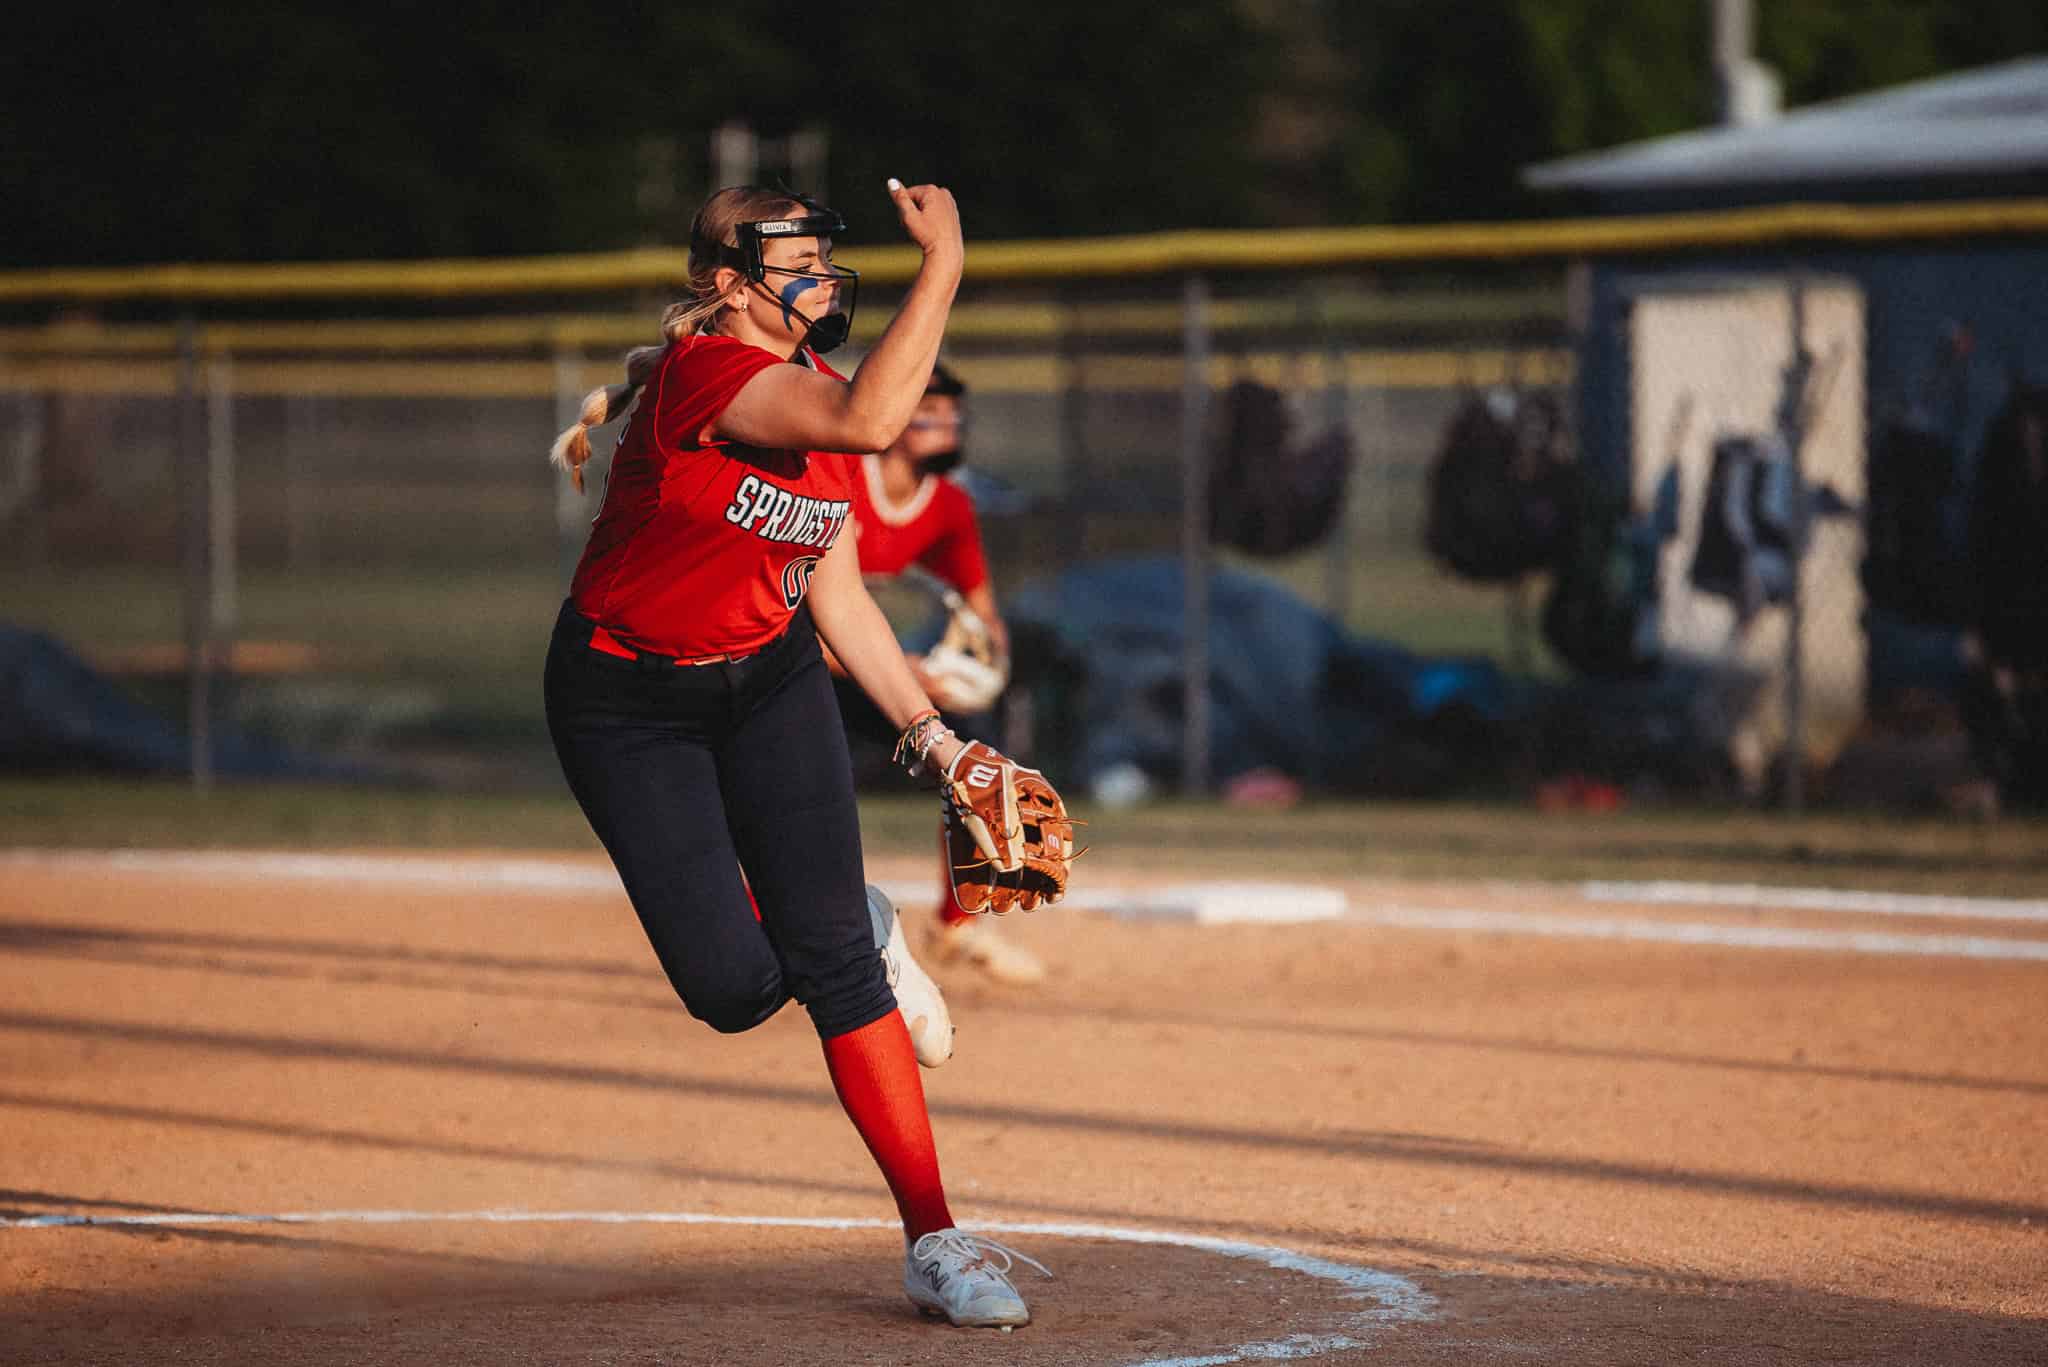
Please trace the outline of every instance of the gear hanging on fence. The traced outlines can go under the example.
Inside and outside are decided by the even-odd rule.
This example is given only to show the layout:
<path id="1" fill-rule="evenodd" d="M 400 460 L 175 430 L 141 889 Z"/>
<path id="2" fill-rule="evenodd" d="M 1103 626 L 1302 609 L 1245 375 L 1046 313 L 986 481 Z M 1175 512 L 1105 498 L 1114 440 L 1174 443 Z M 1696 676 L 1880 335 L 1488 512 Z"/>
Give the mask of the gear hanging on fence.
<path id="1" fill-rule="evenodd" d="M 1549 394 L 1522 396 L 1505 389 L 1469 395 L 1448 423 L 1441 446 L 1429 465 L 1424 541 L 1427 552 L 1459 576 L 1479 582 L 1511 582 L 1532 571 L 1553 566 L 1571 545 L 1578 473 L 1567 454 L 1562 414 Z"/>
<path id="2" fill-rule="evenodd" d="M 1960 514 L 1969 483 L 1959 437 L 1967 422 L 1974 334 L 1970 326 L 1950 320 L 1940 328 L 1929 371 L 1904 394 L 1871 404 L 1878 417 L 1868 447 L 1864 503 L 1864 556 L 1860 576 L 1872 606 L 1923 626 L 1954 628 L 1968 623 L 1971 591 L 1966 516 Z"/>
<path id="3" fill-rule="evenodd" d="M 1218 422 L 1219 439 L 1211 459 L 1208 498 L 1211 537 L 1217 542 L 1262 557 L 1278 557 L 1315 545 L 1329 535 L 1342 511 L 1353 454 L 1350 431 L 1339 423 L 1312 441 L 1296 442 L 1284 395 L 1270 386 L 1246 380 L 1235 383 L 1223 398 Z"/>

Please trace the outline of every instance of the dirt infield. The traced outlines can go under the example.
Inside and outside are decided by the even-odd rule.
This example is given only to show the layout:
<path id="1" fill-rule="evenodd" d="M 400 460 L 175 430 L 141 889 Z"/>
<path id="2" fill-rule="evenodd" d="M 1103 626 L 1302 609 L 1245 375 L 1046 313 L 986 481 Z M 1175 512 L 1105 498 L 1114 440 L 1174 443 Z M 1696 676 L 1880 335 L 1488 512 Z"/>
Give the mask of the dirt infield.
<path id="1" fill-rule="evenodd" d="M 2044 1363 L 2048 1351 L 2048 920 L 2009 915 L 1591 903 L 1567 889 L 1352 885 L 1353 917 L 1304 926 L 1197 925 L 1062 908 L 1009 922 L 1056 970 L 1040 990 L 999 989 L 943 972 L 962 1032 L 955 1060 L 926 1078 L 956 1213 L 1048 1263 L 1056 1279 L 1019 1272 L 1037 1320 L 1013 1335 L 935 1327 L 905 1302 L 887 1194 L 834 1100 L 808 1021 L 793 1009 L 742 1038 L 713 1036 L 675 1004 L 622 898 L 587 860 L 554 886 L 483 879 L 501 861 L 401 858 L 381 877 L 15 856 L 0 856 L 0 1362 L 945 1364 L 1326 1363 Z M 1090 859 L 1098 888 L 1141 872 Z M 907 863 L 870 871 L 891 880 L 925 876 Z"/>

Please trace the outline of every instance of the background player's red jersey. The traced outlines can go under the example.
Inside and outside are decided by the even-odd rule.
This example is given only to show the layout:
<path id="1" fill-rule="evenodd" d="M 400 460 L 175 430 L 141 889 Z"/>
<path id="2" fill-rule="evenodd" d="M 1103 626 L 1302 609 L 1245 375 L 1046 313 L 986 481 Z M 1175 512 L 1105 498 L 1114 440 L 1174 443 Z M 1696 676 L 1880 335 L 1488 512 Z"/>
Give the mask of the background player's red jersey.
<path id="1" fill-rule="evenodd" d="M 570 590 L 575 608 L 628 647 L 687 658 L 750 651 L 780 634 L 803 599 L 812 570 L 848 521 L 854 458 L 835 453 L 768 450 L 716 438 L 711 426 L 750 379 L 769 366 L 786 363 L 770 352 L 722 336 L 698 336 L 675 342 L 650 378 L 617 443 L 603 501 Z"/>
<path id="2" fill-rule="evenodd" d="M 900 504 L 890 502 L 883 490 L 880 458 L 872 455 L 861 458 L 854 467 L 852 483 L 853 516 L 862 573 L 891 576 L 917 563 L 964 593 L 980 588 L 989 579 L 985 556 L 972 502 L 964 490 L 948 479 L 937 477 L 924 480 L 910 499 Z"/>

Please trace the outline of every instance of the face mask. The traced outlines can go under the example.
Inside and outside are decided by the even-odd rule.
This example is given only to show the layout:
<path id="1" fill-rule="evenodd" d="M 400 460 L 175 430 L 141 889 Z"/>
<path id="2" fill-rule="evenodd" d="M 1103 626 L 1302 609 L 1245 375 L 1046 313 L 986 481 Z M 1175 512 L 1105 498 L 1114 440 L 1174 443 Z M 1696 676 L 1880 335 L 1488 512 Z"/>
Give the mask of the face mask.
<path id="1" fill-rule="evenodd" d="M 774 267 L 764 267 L 764 274 L 790 277 L 774 301 L 780 309 L 785 327 L 798 320 L 807 326 L 801 345 L 821 356 L 847 341 L 850 332 L 852 315 L 858 283 L 858 273 L 846 268 L 829 267 L 823 272 L 803 272 Z M 841 296 L 837 310 L 812 318 L 795 307 L 794 301 L 819 281 L 841 281 Z"/>
<path id="2" fill-rule="evenodd" d="M 962 448 L 956 447 L 927 456 L 919 465 L 920 472 L 927 475 L 940 476 L 946 474 L 959 467 L 965 458 Z"/>
<path id="3" fill-rule="evenodd" d="M 821 355 L 828 353 L 846 341 L 850 333 L 851 319 L 847 313 L 836 313 L 826 315 L 812 323 L 802 344 L 814 353 Z"/>
<path id="4" fill-rule="evenodd" d="M 800 196 L 797 200 L 812 212 L 800 217 L 744 223 L 737 226 L 737 247 L 719 247 L 720 260 L 741 270 L 755 288 L 768 295 L 767 276 L 774 275 L 786 278 L 774 294 L 769 295 L 781 309 L 785 326 L 799 320 L 807 326 L 801 345 L 821 356 L 842 344 L 849 336 L 858 286 L 858 273 L 848 268 L 829 265 L 815 273 L 765 265 L 763 258 L 763 241 L 788 237 L 829 237 L 845 231 L 845 222 L 837 213 Z M 838 310 L 815 319 L 794 308 L 794 300 L 817 282 L 838 281 L 842 287 Z"/>

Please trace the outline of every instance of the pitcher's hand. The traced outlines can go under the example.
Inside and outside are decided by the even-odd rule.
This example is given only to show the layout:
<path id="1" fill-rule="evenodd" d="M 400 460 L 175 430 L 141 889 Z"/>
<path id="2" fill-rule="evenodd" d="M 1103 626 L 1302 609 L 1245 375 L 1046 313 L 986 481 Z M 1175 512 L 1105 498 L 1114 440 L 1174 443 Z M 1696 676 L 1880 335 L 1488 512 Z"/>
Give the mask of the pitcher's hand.
<path id="1" fill-rule="evenodd" d="M 951 192 L 943 187 L 929 184 L 909 187 L 892 178 L 887 185 L 907 234 L 922 250 L 927 258 L 944 255 L 957 261 L 964 257 L 964 241 L 956 203 Z"/>

